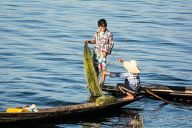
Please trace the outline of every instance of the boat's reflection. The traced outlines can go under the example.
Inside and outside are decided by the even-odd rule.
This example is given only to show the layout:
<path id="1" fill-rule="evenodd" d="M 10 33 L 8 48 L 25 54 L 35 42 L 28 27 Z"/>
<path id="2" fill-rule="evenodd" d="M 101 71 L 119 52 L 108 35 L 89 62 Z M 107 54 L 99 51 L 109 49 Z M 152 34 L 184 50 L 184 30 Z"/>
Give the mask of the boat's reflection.
<path id="1" fill-rule="evenodd" d="M 109 113 L 106 115 L 97 119 L 93 120 L 90 122 L 84 122 L 80 123 L 82 126 L 82 128 L 96 128 L 105 127 L 122 128 L 143 128 L 143 120 L 142 116 L 139 115 L 139 110 L 135 110 L 126 108 L 123 108 L 118 111 Z"/>
<path id="2" fill-rule="evenodd" d="M 52 122 L 51 120 L 43 124 L 41 124 L 37 123 L 23 126 L 15 126 L 13 127 L 15 128 L 37 128 L 58 128 L 73 127 L 92 128 L 112 127 L 115 128 L 143 128 L 143 120 L 142 116 L 138 115 L 141 110 L 136 109 L 122 108 L 120 109 L 111 111 L 107 113 L 101 114 L 99 116 L 95 117 L 90 116 L 79 120 L 75 120 L 66 122 L 66 121 L 61 119 L 58 121 L 56 121 Z M 14 128 L 12 127 L 10 127 L 10 128 Z M 6 128 L 8 128 L 7 126 Z"/>
<path id="3" fill-rule="evenodd" d="M 122 109 L 112 111 L 109 113 L 96 117 L 91 117 L 76 121 L 66 122 L 62 124 L 62 122 L 58 123 L 60 124 L 51 125 L 41 126 L 41 128 L 57 128 L 74 127 L 91 128 L 101 128 L 105 127 L 122 128 L 142 128 L 144 127 L 143 120 L 142 116 L 139 115 L 139 112 L 140 110 L 124 108 L 120 108 Z"/>
<path id="4" fill-rule="evenodd" d="M 89 117 L 89 118 L 78 123 L 78 124 L 82 126 L 82 128 L 96 128 L 105 127 L 122 128 L 143 128 L 143 120 L 142 116 L 139 115 L 139 111 L 142 111 L 138 109 L 123 108 L 119 108 L 121 109 L 113 110 L 111 111 L 106 114 L 96 117 Z M 94 102 L 95 100 L 95 98 L 90 97 L 89 100 L 89 102 Z M 62 126 L 61 124 L 60 126 Z"/>

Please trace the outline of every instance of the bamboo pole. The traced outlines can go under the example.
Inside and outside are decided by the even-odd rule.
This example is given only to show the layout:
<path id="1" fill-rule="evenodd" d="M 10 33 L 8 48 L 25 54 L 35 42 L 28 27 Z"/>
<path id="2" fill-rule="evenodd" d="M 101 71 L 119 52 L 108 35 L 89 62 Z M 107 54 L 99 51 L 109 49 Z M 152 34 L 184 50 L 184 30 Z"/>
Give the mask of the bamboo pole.
<path id="1" fill-rule="evenodd" d="M 159 96 L 155 94 L 148 89 L 144 87 L 141 87 L 142 91 L 143 90 L 147 93 L 155 97 L 160 100 L 164 101 L 165 103 L 170 104 L 171 102 L 167 100 L 166 100 Z"/>

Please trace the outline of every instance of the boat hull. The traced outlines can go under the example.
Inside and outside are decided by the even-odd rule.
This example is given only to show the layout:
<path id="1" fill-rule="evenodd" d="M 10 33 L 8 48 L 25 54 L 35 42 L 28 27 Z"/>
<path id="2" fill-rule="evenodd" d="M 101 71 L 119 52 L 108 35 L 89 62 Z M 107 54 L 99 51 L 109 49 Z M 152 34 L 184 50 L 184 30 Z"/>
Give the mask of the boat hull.
<path id="1" fill-rule="evenodd" d="M 105 105 L 100 106 L 96 106 L 95 103 L 89 103 L 74 105 L 64 106 L 51 108 L 41 109 L 40 108 L 39 112 L 33 112 L 12 113 L 0 112 L 0 126 L 4 125 L 18 125 L 22 124 L 23 125 L 31 123 L 33 124 L 36 123 L 46 123 L 47 121 L 51 122 L 60 121 L 69 122 L 75 120 L 81 120 L 87 117 L 96 117 L 101 114 L 103 114 L 107 112 L 113 110 L 111 109 L 116 109 L 124 106 L 142 98 L 143 97 L 139 97 L 134 100 L 130 101 L 126 101 L 120 100 L 116 101 L 116 102 Z"/>
<path id="2" fill-rule="evenodd" d="M 155 98 L 155 97 L 150 94 L 147 93 L 144 89 L 144 88 L 157 95 L 165 99 L 176 102 L 180 102 L 190 104 L 192 104 L 192 87 L 178 86 L 180 87 L 176 86 L 170 86 L 160 85 L 156 85 L 152 84 L 154 85 L 141 85 L 140 93 L 141 95 L 145 95 L 146 97 Z M 118 90 L 116 86 L 106 85 L 104 89 L 105 92 L 109 92 L 112 95 L 118 96 L 122 95 L 119 90 Z"/>

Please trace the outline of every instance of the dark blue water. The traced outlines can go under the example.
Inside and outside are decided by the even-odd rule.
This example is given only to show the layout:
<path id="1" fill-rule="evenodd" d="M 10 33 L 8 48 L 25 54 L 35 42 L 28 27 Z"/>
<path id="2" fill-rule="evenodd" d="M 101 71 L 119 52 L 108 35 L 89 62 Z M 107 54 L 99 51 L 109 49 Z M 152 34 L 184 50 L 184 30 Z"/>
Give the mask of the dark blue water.
<path id="1" fill-rule="evenodd" d="M 113 32 L 115 44 L 112 55 L 109 57 L 110 63 L 108 70 L 112 71 L 124 71 L 121 65 L 115 62 L 116 58 L 121 57 L 129 60 L 134 59 L 138 61 L 142 73 L 141 78 L 142 84 L 158 84 L 180 86 L 192 86 L 192 44 L 192 34 L 192 0 L 171 0 L 167 1 L 157 0 L 123 0 L 119 1 L 111 0 L 102 1 L 98 0 L 89 1 L 83 0 L 29 0 L 1 0 L 0 5 L 0 103 L 0 111 L 10 107 L 21 106 L 34 103 L 41 107 L 49 107 L 73 104 L 76 103 L 84 103 L 88 101 L 89 97 L 89 93 L 86 86 L 83 67 L 83 40 L 91 39 L 97 28 L 97 20 L 104 17 L 108 23 L 108 29 Z M 159 128 L 192 127 L 192 107 L 166 105 L 160 108 L 161 101 L 147 99 L 143 99 L 127 106 L 119 112 L 89 122 L 79 123 L 48 125 L 48 127 L 57 127 L 61 128 L 66 127 L 133 127 L 134 118 L 138 116 L 143 122 L 143 127 L 148 128 Z M 107 78 L 107 83 L 114 84 L 121 81 L 117 79 Z M 90 44 L 90 48 L 94 47 Z"/>

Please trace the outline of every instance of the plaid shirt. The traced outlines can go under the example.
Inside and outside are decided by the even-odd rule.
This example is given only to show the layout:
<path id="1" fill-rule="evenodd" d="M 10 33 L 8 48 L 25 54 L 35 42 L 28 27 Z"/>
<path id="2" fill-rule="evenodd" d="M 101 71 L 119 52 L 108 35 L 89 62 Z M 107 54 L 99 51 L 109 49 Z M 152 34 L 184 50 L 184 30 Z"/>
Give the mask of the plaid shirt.
<path id="1" fill-rule="evenodd" d="M 107 55 L 111 54 L 112 49 L 114 45 L 113 38 L 113 36 L 111 32 L 107 30 L 101 35 L 101 34 L 98 29 L 97 33 L 96 31 L 93 38 L 94 41 L 95 39 L 96 43 L 94 50 L 100 53 L 101 52 L 103 51 L 107 53 Z"/>

